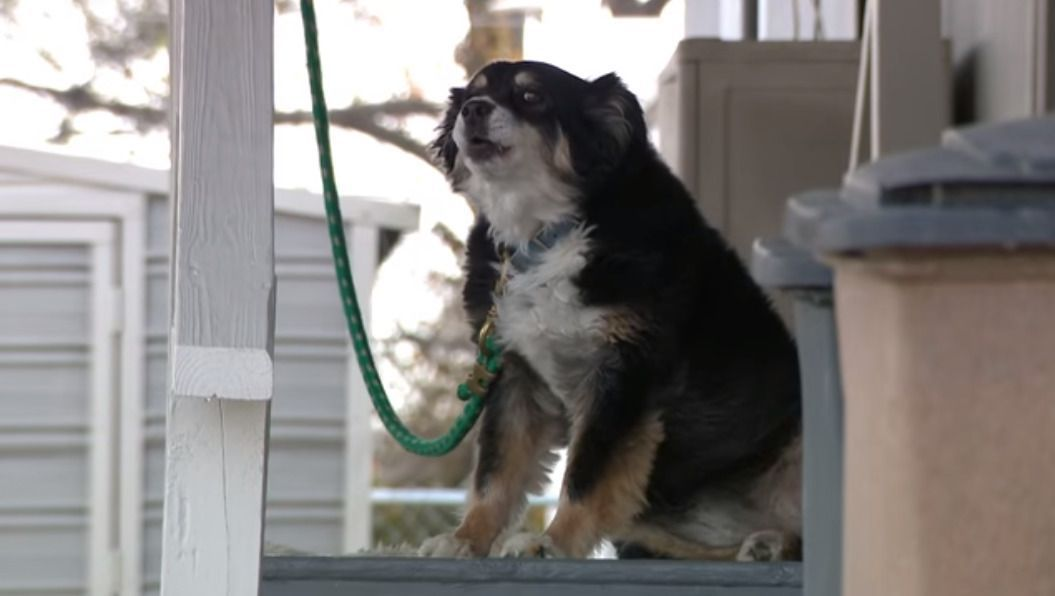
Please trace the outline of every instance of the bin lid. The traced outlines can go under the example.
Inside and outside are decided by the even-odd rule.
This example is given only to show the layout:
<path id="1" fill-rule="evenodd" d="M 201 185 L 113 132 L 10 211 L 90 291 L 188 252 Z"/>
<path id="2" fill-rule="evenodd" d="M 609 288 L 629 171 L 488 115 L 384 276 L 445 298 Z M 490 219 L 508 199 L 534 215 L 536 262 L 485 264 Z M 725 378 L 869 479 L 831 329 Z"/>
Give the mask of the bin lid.
<path id="1" fill-rule="evenodd" d="M 944 134 L 942 146 L 898 153 L 865 165 L 849 173 L 845 178 L 842 195 L 848 202 L 861 205 L 890 204 L 945 204 L 967 202 L 973 204 L 993 202 L 1005 205 L 1009 202 L 1028 203 L 1041 199 L 1037 194 L 1044 194 L 1049 202 L 1055 187 L 1055 115 L 1023 120 L 982 125 L 950 130 Z"/>
<path id="2" fill-rule="evenodd" d="M 942 146 L 896 154 L 863 166 L 848 174 L 840 191 L 815 192 L 793 197 L 786 206 L 785 233 L 795 243 L 816 251 L 841 252 L 884 248 L 999 247 L 1010 249 L 1026 246 L 1055 247 L 1055 116 L 970 127 L 946 132 Z"/>
<path id="3" fill-rule="evenodd" d="M 944 133 L 942 141 L 943 146 L 977 156 L 994 164 L 1017 169 L 1025 173 L 1034 172 L 1041 173 L 1046 172 L 1049 180 L 1055 176 L 1055 114 L 1043 117 L 991 124 L 985 124 L 949 130 Z"/>
<path id="4" fill-rule="evenodd" d="M 831 269 L 814 258 L 810 252 L 793 244 L 784 237 L 756 239 L 753 245 L 751 269 L 753 276 L 758 283 L 764 287 L 786 289 L 829 289 L 832 284 Z"/>

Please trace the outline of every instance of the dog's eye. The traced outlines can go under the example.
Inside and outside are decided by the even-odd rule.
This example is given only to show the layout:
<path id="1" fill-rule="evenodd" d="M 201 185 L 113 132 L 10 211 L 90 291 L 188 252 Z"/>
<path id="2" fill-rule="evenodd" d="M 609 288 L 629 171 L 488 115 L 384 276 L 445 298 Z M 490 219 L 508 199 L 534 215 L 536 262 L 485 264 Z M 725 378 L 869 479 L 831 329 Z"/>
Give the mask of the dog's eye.
<path id="1" fill-rule="evenodd" d="M 521 98 L 525 103 L 530 104 L 539 104 L 542 100 L 542 95 L 536 91 L 530 90 L 526 90 L 521 93 Z"/>

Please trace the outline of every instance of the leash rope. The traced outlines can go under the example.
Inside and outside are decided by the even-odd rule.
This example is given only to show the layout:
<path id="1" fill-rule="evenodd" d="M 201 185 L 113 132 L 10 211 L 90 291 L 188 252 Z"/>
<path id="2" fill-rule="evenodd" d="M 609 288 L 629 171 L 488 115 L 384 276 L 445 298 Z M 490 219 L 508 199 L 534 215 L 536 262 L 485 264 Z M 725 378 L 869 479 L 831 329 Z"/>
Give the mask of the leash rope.
<path id="1" fill-rule="evenodd" d="M 487 388 L 501 367 L 501 351 L 493 338 L 496 313 L 492 308 L 478 338 L 478 354 L 470 378 L 458 387 L 457 396 L 467 403 L 462 412 L 445 435 L 430 439 L 417 436 L 401 421 L 390 402 L 379 377 L 370 348 L 354 286 L 348 258 L 342 218 L 332 163 L 328 113 L 322 87 L 321 62 L 318 49 L 318 35 L 313 0 L 300 0 L 312 101 L 312 110 L 323 186 L 329 236 L 344 314 L 363 380 L 378 416 L 389 433 L 407 451 L 424 456 L 440 456 L 450 452 L 463 440 L 482 412 Z M 505 280 L 507 267 L 503 265 L 503 271 L 495 291 L 500 293 Z"/>

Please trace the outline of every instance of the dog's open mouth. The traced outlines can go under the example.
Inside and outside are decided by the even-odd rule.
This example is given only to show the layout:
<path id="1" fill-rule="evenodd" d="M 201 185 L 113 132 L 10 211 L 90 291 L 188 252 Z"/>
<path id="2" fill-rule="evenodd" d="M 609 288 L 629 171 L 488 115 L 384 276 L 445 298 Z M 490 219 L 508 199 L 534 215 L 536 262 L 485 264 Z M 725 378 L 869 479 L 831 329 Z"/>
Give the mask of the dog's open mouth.
<path id="1" fill-rule="evenodd" d="M 508 152 L 509 148 L 482 136 L 474 136 L 469 139 L 467 151 L 469 157 L 475 161 L 484 161 L 501 156 Z"/>

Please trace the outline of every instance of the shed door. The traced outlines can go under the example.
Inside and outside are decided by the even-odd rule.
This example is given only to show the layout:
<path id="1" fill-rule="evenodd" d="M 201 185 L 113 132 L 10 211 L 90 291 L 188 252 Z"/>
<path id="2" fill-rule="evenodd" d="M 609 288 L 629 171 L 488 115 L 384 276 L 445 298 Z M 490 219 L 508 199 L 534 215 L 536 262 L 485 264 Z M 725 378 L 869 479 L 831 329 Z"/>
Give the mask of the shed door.
<path id="1" fill-rule="evenodd" d="M 116 570 L 112 558 L 115 542 L 115 357 L 118 328 L 115 239 L 115 223 L 16 219 L 0 221 L 0 514 L 0 595 L 31 594 L 38 595 L 111 594 Z"/>

